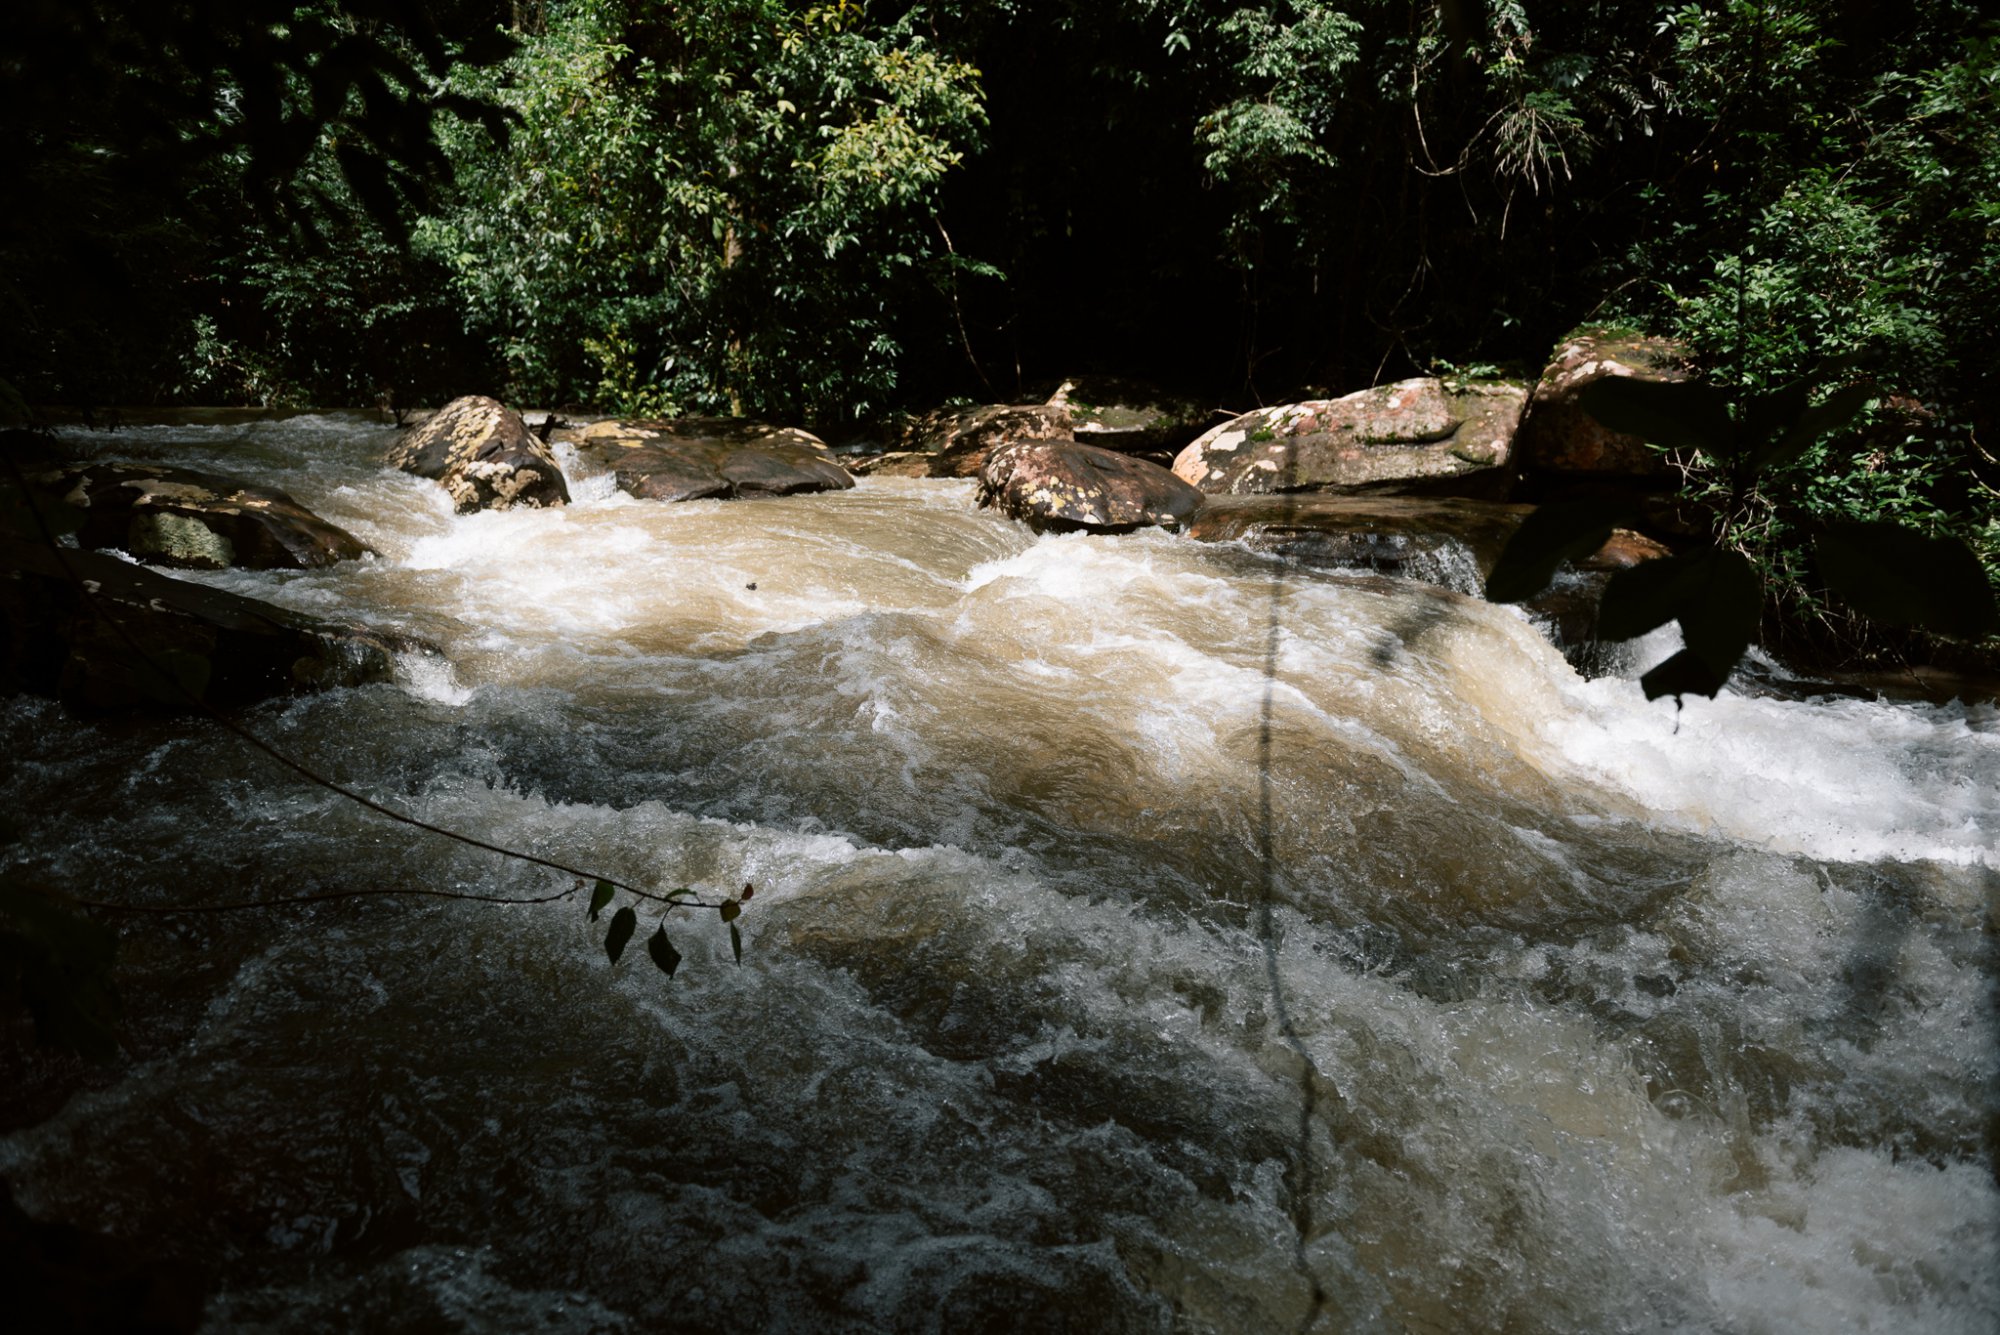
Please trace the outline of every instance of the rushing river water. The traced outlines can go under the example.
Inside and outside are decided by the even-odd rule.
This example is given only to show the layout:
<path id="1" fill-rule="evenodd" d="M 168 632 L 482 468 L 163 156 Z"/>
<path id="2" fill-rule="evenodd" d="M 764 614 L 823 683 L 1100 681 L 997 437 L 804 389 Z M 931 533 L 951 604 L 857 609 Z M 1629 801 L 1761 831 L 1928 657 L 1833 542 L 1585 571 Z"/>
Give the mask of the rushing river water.
<path id="1" fill-rule="evenodd" d="M 325 571 L 195 577 L 311 613 L 404 630 L 443 647 L 448 665 L 411 659 L 399 683 L 266 705 L 246 721 L 315 768 L 431 822 L 650 886 L 755 887 L 740 970 L 713 914 L 681 922 L 671 982 L 634 949 L 612 969 L 580 899 L 522 907 L 379 898 L 228 917 L 123 919 L 130 1059 L 0 1140 L 0 1171 L 32 1214 L 114 1233 L 206 1270 L 214 1330 L 1971 1331 L 2000 1325 L 1995 982 L 2000 719 L 1993 709 L 1723 698 L 1648 705 L 1630 679 L 1583 680 L 1521 615 L 1411 581 L 1322 573 L 1164 534 L 1041 537 L 974 507 L 970 483 L 876 479 L 840 494 L 746 503 L 647 504 L 574 470 L 570 509 L 453 516 L 442 488 L 377 466 L 388 436 L 355 417 L 139 430 L 89 443 L 279 485 L 380 552 Z M 293 778 L 203 721 L 76 721 L 47 701 L 13 700 L 0 713 L 0 800 L 18 829 L 0 858 L 70 892 L 154 903 L 404 885 L 528 897 L 566 880 L 389 823 Z"/>

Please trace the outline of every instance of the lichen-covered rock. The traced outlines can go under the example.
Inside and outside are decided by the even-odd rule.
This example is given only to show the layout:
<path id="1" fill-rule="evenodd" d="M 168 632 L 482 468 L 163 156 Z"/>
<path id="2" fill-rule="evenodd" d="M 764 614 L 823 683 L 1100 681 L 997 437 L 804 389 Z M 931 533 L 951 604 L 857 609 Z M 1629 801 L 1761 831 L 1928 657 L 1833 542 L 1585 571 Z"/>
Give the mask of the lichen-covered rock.
<path id="1" fill-rule="evenodd" d="M 368 549 L 354 535 L 318 517 L 284 492 L 216 475 L 148 465 L 105 463 L 38 474 L 32 480 L 38 488 L 74 510 L 78 540 L 84 547 L 120 549 L 150 563 L 190 569 L 250 568 L 316 568 L 364 555 Z"/>
<path id="2" fill-rule="evenodd" d="M 877 455 L 865 456 L 846 462 L 844 466 L 857 476 L 883 476 L 913 478 L 929 478 L 933 455 L 916 451 L 893 451 Z"/>
<path id="3" fill-rule="evenodd" d="M 930 455 L 929 477 L 978 477 L 989 454 L 1001 444 L 1016 441 L 1072 439 L 1072 421 L 1066 408 L 1044 404 L 1020 405 L 986 405 L 957 409 L 939 409 L 918 419 L 904 431 L 904 449 Z"/>
<path id="4" fill-rule="evenodd" d="M 224 709 L 287 693 L 392 680 L 392 655 L 401 652 L 437 652 L 415 639 L 317 621 L 262 602 L 154 572 L 114 557 L 80 549 L 58 553 L 45 545 L 0 537 L 0 691 L 51 695 L 79 708 L 108 712 L 138 708 L 188 710 L 200 703 Z M 164 680 L 147 659 L 171 675 Z"/>
<path id="5" fill-rule="evenodd" d="M 1609 430 L 1585 413 L 1576 401 L 1577 392 L 1585 385 L 1608 376 L 1627 376 L 1650 380 L 1673 381 L 1687 379 L 1685 350 L 1669 340 L 1616 330 L 1586 327 L 1571 334 L 1560 343 L 1542 377 L 1533 390 L 1514 442 L 1518 468 L 1523 474 L 1629 477 L 1659 476 L 1667 468 L 1664 456 L 1636 437 Z"/>
<path id="6" fill-rule="evenodd" d="M 405 433 L 387 459 L 391 466 L 440 482 L 452 497 L 458 513 L 517 506 L 540 507 L 568 504 L 569 495 L 565 479 L 548 446 L 531 432 L 517 412 L 485 396 L 466 396 L 454 400 Z"/>
<path id="7" fill-rule="evenodd" d="M 1120 532 L 1146 526 L 1183 528 L 1202 506 L 1202 495 L 1164 468 L 1121 453 L 1081 443 L 1058 441 L 1018 441 L 995 448 L 980 473 L 978 501 L 1038 530 Z"/>
<path id="8" fill-rule="evenodd" d="M 1505 495 L 1511 476 L 1511 437 L 1527 394 L 1524 388 L 1501 381 L 1450 386 L 1434 378 L 1418 378 L 1377 387 L 1331 400 L 1315 400 L 1258 410 L 1217 426 L 1190 443 L 1173 462 L 1175 474 L 1206 493 L 1236 495 L 1309 491 L 1374 491 L 1498 498 Z"/>
<path id="9" fill-rule="evenodd" d="M 1074 440 L 1135 455 L 1177 451 L 1199 435 L 1213 414 L 1195 401 L 1175 397 L 1149 384 L 1111 377 L 1089 376 L 1066 379 L 1046 404 L 1067 414 Z"/>
<path id="10" fill-rule="evenodd" d="M 575 447 L 584 459 L 611 470 L 619 487 L 637 498 L 669 501 L 775 496 L 851 488 L 855 481 L 819 438 L 800 430 L 740 419 L 683 418 L 670 420 L 603 421 L 583 429 Z"/>

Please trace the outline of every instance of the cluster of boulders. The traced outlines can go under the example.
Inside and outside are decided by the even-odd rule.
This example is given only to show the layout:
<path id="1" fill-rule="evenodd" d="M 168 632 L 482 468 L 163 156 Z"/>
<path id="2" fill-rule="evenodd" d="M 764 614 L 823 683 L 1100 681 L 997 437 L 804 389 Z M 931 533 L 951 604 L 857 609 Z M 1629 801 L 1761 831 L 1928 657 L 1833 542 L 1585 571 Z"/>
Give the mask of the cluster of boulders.
<path id="1" fill-rule="evenodd" d="M 1565 339 L 1539 383 L 1421 378 L 1231 416 L 1130 381 L 1090 377 L 1066 381 L 1045 402 L 948 408 L 911 421 L 892 450 L 843 461 L 806 431 L 731 418 L 625 419 L 531 429 L 518 413 L 490 397 L 459 398 L 404 433 L 386 462 L 442 485 L 459 512 L 569 504 L 570 490 L 552 446 L 565 444 L 635 498 L 664 501 L 777 496 L 852 488 L 856 475 L 978 479 L 977 501 L 1042 531 L 1122 532 L 1150 526 L 1277 551 L 1314 564 L 1413 572 L 1444 546 L 1471 553 L 1483 576 L 1528 507 L 1502 501 L 1608 487 L 1661 489 L 1662 461 L 1645 443 L 1608 432 L 1575 406 L 1578 388 L 1605 375 L 1674 379 L 1684 375 L 1673 347 L 1659 340 L 1593 328 Z M 427 647 L 394 637 L 329 625 L 98 554 L 112 548 L 153 564 L 188 569 L 317 567 L 366 554 L 365 545 L 277 490 L 201 473 L 136 463 L 31 468 L 14 508 L 77 538 L 78 549 L 58 552 L 0 514 L 0 689 L 34 690 L 97 708 L 137 703 L 230 705 L 285 691 L 387 679 L 391 654 Z M 1589 565 L 1605 569 L 1663 554 L 1659 544 L 1622 532 Z M 1573 596 L 1577 616 L 1595 600 Z"/>

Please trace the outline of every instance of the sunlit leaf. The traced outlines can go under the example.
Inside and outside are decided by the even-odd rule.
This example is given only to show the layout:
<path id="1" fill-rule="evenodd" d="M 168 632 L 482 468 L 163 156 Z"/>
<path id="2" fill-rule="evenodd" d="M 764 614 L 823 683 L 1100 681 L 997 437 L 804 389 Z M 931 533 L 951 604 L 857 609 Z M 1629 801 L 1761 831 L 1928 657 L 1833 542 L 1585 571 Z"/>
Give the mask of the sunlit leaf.
<path id="1" fill-rule="evenodd" d="M 656 966 L 670 978 L 674 975 L 682 959 L 680 953 L 674 948 L 666 934 L 663 925 L 648 939 L 647 946 L 648 954 Z"/>
<path id="2" fill-rule="evenodd" d="M 1504 547 L 1486 583 L 1486 599 L 1496 603 L 1512 603 L 1531 598 L 1547 587 L 1561 562 L 1585 558 L 1604 544 L 1615 527 L 1637 518 L 1633 505 L 1619 502 L 1581 501 L 1545 504 L 1529 514 Z"/>
<path id="3" fill-rule="evenodd" d="M 589 910 L 590 921 L 597 921 L 602 911 L 611 901 L 614 894 L 614 888 L 608 880 L 598 879 L 591 895 Z"/>
<path id="4" fill-rule="evenodd" d="M 1960 539 L 1927 537 L 1888 520 L 1829 524 L 1814 540 L 1820 568 L 1829 586 L 1855 611 L 1884 624 L 1917 627 L 1959 639 L 1977 639 L 2000 632 L 2000 610 L 1996 610 L 1994 593 L 1977 558 Z"/>
<path id="5" fill-rule="evenodd" d="M 611 962 L 615 965 L 635 932 L 637 920 L 635 911 L 629 905 L 619 909 L 613 916 L 608 929 L 605 944 L 605 950 Z"/>
<path id="6" fill-rule="evenodd" d="M 1727 453 L 1736 446 L 1737 436 L 1723 392 L 1699 382 L 1646 380 L 1622 376 L 1607 376 L 1580 387 L 1576 400 L 1585 412 L 1606 427 L 1667 448 Z"/>

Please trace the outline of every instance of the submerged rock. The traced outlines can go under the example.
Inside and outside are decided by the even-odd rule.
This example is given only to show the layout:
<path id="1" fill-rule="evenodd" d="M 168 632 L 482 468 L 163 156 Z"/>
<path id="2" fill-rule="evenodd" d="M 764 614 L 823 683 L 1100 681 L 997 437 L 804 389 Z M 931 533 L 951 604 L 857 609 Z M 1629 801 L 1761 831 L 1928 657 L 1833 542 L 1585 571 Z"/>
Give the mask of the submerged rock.
<path id="1" fill-rule="evenodd" d="M 354 535 L 318 517 L 284 492 L 216 475 L 148 465 L 109 463 L 69 469 L 37 476 L 34 483 L 74 509 L 78 540 L 84 547 L 120 549 L 151 563 L 191 569 L 250 568 L 316 568 L 364 555 L 368 550 Z"/>
<path id="2" fill-rule="evenodd" d="M 466 396 L 454 400 L 404 435 L 386 460 L 391 466 L 440 482 L 452 496 L 458 513 L 516 506 L 543 507 L 569 503 L 566 481 L 548 446 L 527 428 L 519 413 L 485 396 Z"/>
<path id="3" fill-rule="evenodd" d="M 1096 446 L 1060 441 L 1024 441 L 1005 444 L 992 452 L 980 474 L 979 504 L 996 508 L 1038 530 L 1083 530 L 1119 533 L 1147 525 L 1178 529 L 1192 519 L 1203 503 L 1201 494 L 1165 469 L 1146 461 Z"/>
<path id="4" fill-rule="evenodd" d="M 773 496 L 846 489 L 855 483 L 821 439 L 801 430 L 730 418 L 682 418 L 669 420 L 604 421 L 592 424 L 574 437 L 579 455 L 612 471 L 619 488 L 638 498 L 668 501 Z"/>
<path id="5" fill-rule="evenodd" d="M 1686 350 L 1669 340 L 1605 328 L 1584 328 L 1563 339 L 1531 395 L 1516 438 L 1515 451 L 1522 474 L 1598 478 L 1658 478 L 1666 472 L 1666 456 L 1638 438 L 1609 430 L 1583 411 L 1575 399 L 1581 387 L 1612 375 L 1662 381 L 1685 380 Z"/>
<path id="6" fill-rule="evenodd" d="M 1533 507 L 1453 498 L 1311 493 L 1210 497 L 1188 530 L 1191 537 L 1204 541 L 1235 542 L 1319 568 L 1364 569 L 1422 579 L 1476 595 L 1508 540 Z"/>
<path id="7" fill-rule="evenodd" d="M 1513 433 L 1528 392 L 1506 381 L 1448 386 L 1436 378 L 1418 378 L 1377 387 L 1331 400 L 1315 400 L 1258 410 L 1217 426 L 1188 445 L 1173 462 L 1176 475 L 1206 493 L 1235 495 L 1310 491 L 1407 493 L 1502 498 L 1510 487 Z"/>
<path id="8" fill-rule="evenodd" d="M 322 622 L 265 603 L 163 575 L 98 552 L 66 550 L 0 537 L 0 690 L 54 696 L 75 707 L 108 712 L 136 708 L 193 709 L 188 697 L 214 707 L 238 706 L 280 694 L 389 681 L 396 652 L 436 652 L 411 638 Z M 164 681 L 147 659 L 172 675 Z"/>

